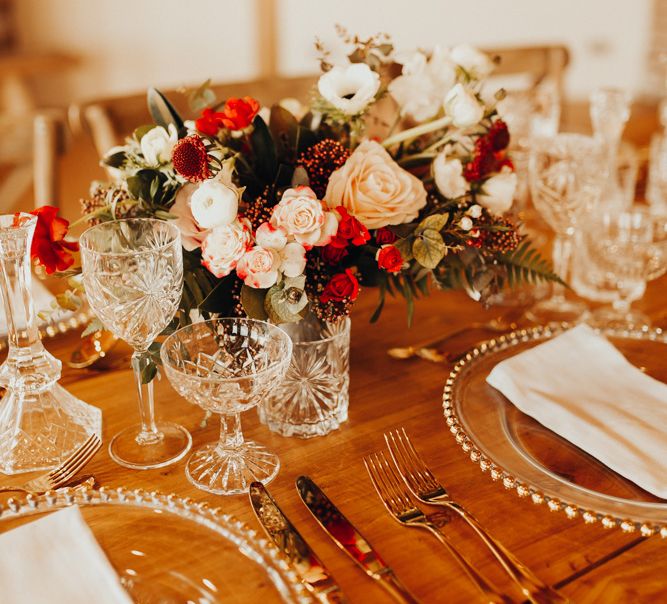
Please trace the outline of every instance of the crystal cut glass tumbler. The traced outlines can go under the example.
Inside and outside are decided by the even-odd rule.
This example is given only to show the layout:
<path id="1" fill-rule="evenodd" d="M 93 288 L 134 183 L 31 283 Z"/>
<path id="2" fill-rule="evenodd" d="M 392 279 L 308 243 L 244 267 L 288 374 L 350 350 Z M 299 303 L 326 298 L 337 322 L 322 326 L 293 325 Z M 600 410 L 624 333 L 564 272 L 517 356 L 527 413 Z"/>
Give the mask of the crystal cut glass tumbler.
<path id="1" fill-rule="evenodd" d="M 50 469 L 60 464 L 93 433 L 101 437 L 102 414 L 100 410 L 77 399 L 58 384 L 61 373 L 61 363 L 46 350 L 41 342 L 31 290 L 30 247 L 38 217 L 25 213 L 0 216 L 0 271 L 2 278 L 0 288 L 8 331 L 8 356 L 0 368 L 0 385 L 7 390 L 0 403 L 0 471 L 9 474 Z"/>
<path id="2" fill-rule="evenodd" d="M 179 230 L 174 224 L 154 219 L 131 219 L 105 222 L 86 230 L 80 239 L 84 286 L 90 307 L 106 328 L 134 348 L 132 362 L 138 394 L 141 423 L 127 428 L 114 436 L 109 445 L 110 456 L 120 465 L 135 469 L 149 469 L 167 466 L 179 460 L 189 451 L 192 441 L 189 432 L 178 424 L 155 420 L 153 382 L 143 384 L 142 375 L 150 363 L 149 347 L 174 317 L 181 299 L 183 276 L 182 250 Z"/>
<path id="3" fill-rule="evenodd" d="M 283 382 L 271 391 L 258 407 L 259 419 L 273 431 L 285 436 L 295 436 L 306 438 L 324 435 L 338 428 L 348 418 L 349 392 L 349 362 L 351 322 L 349 318 L 322 326 L 316 318 L 310 316 L 300 322 L 281 326 L 291 338 L 293 343 L 292 359 Z"/>
<path id="4" fill-rule="evenodd" d="M 260 403 L 272 389 L 278 387 L 287 370 L 292 352 L 292 343 L 288 335 L 278 327 L 258 320 L 235 318 L 222 318 L 196 323 L 179 329 L 164 341 L 161 348 L 161 356 L 165 372 L 174 389 L 184 398 L 210 412 L 221 415 L 220 439 L 193 452 L 186 465 L 186 477 L 198 488 L 211 493 L 226 495 L 246 493 L 251 482 L 258 481 L 268 484 L 277 474 L 281 466 L 278 457 L 261 445 L 244 439 L 241 428 L 240 414 Z"/>

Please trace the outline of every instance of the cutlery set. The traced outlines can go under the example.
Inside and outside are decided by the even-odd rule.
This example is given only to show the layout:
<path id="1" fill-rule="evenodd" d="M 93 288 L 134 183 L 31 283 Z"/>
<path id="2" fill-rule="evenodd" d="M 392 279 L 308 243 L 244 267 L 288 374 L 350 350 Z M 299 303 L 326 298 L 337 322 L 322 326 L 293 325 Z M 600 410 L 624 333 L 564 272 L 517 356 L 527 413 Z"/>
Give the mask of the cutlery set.
<path id="1" fill-rule="evenodd" d="M 404 429 L 390 431 L 384 435 L 389 454 L 378 452 L 365 457 L 364 462 L 373 486 L 389 514 L 403 527 L 420 528 L 431 533 L 445 548 L 480 592 L 483 602 L 508 604 L 526 599 L 534 604 L 568 603 L 568 599 L 541 581 L 526 566 L 490 535 L 466 509 L 450 497 L 445 488 L 430 471 L 415 448 Z M 371 545 L 311 478 L 301 475 L 295 482 L 300 498 L 329 537 L 370 577 L 386 590 L 397 602 L 410 604 L 418 602 Z M 256 516 L 270 538 L 287 557 L 304 584 L 320 602 L 341 603 L 347 601 L 331 574 L 282 511 L 262 484 L 255 481 L 250 488 L 250 500 Z M 462 518 L 474 531 L 516 585 L 523 597 L 519 599 L 500 593 L 460 552 L 447 534 L 445 527 L 455 515 Z M 441 507 L 438 512 L 426 512 L 415 503 L 414 498 L 425 505 Z"/>

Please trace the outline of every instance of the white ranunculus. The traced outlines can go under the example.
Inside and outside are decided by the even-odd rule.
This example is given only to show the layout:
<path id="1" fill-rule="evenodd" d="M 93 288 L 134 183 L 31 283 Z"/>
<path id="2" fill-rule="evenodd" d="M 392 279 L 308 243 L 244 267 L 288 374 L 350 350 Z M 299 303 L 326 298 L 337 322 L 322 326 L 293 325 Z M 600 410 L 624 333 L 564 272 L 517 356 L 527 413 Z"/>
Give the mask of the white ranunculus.
<path id="1" fill-rule="evenodd" d="M 348 115 L 355 115 L 361 113 L 374 98 L 380 87 L 380 75 L 364 63 L 355 63 L 344 67 L 338 66 L 334 67 L 319 78 L 318 89 L 322 97 L 336 108 Z"/>
<path id="2" fill-rule="evenodd" d="M 504 167 L 501 171 L 484 182 L 481 193 L 477 195 L 476 199 L 479 204 L 494 214 L 501 214 L 509 210 L 512 204 L 517 184 L 517 175 L 508 167 Z"/>
<path id="3" fill-rule="evenodd" d="M 143 135 L 140 142 L 141 150 L 147 165 L 154 167 L 167 163 L 171 160 L 172 149 L 178 140 L 177 130 L 173 124 L 169 124 L 168 130 L 160 126 L 156 126 Z"/>
<path id="4" fill-rule="evenodd" d="M 463 165 L 459 158 L 447 159 L 446 153 L 443 150 L 435 159 L 432 166 L 435 182 L 438 189 L 443 196 L 449 199 L 454 199 L 463 196 L 468 190 L 468 184 L 463 175 Z"/>
<path id="5" fill-rule="evenodd" d="M 266 249 L 260 246 L 255 246 L 243 255 L 236 267 L 236 271 L 239 278 L 243 280 L 245 284 L 251 287 L 259 289 L 266 289 L 272 287 L 278 280 L 279 272 L 278 272 L 281 262 L 280 254 L 274 250 Z"/>
<path id="6" fill-rule="evenodd" d="M 444 102 L 445 111 L 448 116 L 452 118 L 452 122 L 456 127 L 463 128 L 468 128 L 480 122 L 484 115 L 484 109 L 475 96 L 471 91 L 466 89 L 461 83 L 457 83 L 449 92 L 446 96 Z"/>
<path id="7" fill-rule="evenodd" d="M 286 244 L 284 248 L 280 252 L 281 262 L 279 267 L 282 273 L 287 277 L 294 278 L 304 273 L 306 265 L 306 249 L 300 244 L 296 242 L 291 242 Z"/>
<path id="8" fill-rule="evenodd" d="M 482 79 L 488 76 L 493 70 L 494 66 L 492 61 L 486 54 L 471 46 L 466 44 L 461 44 L 451 49 L 450 54 L 452 60 L 463 68 L 468 74 L 477 79 Z"/>
<path id="9" fill-rule="evenodd" d="M 190 206 L 192 215 L 201 229 L 210 229 L 218 226 L 231 224 L 236 219 L 238 212 L 238 191 L 219 180 L 206 180 L 199 185 L 190 198 Z"/>
<path id="10" fill-rule="evenodd" d="M 248 220 L 236 220 L 230 224 L 218 226 L 209 231 L 202 244 L 202 263 L 211 273 L 220 278 L 230 274 L 236 267 L 239 261 L 251 245 L 251 226 Z"/>

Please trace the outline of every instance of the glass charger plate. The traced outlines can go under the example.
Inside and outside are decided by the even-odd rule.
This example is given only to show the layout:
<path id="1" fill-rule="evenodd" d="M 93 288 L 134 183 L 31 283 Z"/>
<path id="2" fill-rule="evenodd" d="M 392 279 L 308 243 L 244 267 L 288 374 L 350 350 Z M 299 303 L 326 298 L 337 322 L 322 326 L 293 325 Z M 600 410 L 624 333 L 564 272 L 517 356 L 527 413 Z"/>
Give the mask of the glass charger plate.
<path id="1" fill-rule="evenodd" d="M 500 480 L 507 489 L 513 489 L 520 497 L 531 497 L 535 503 L 546 503 L 552 511 L 563 511 L 571 518 L 581 517 L 587 523 L 599 522 L 606 528 L 618 527 L 627 532 L 639 531 L 646 536 L 658 533 L 667 539 L 667 501 L 654 496 L 613 471 L 593 457 L 518 410 L 499 392 L 486 383 L 485 378 L 497 363 L 562 332 L 568 325 L 551 325 L 516 331 L 484 343 L 471 351 L 454 367 L 445 385 L 443 403 L 446 421 L 457 441 L 474 462 L 494 480 Z M 643 330 L 603 330 L 604 335 L 621 351 L 630 362 L 658 380 L 667 383 L 667 336 L 661 329 Z"/>
<path id="2" fill-rule="evenodd" d="M 187 603 L 208 604 L 223 602 L 261 602 L 267 604 L 282 602 L 314 602 L 278 550 L 266 540 L 260 538 L 243 523 L 203 504 L 176 497 L 121 489 L 109 490 L 67 489 L 56 493 L 10 500 L 0 511 L 0 534 L 42 515 L 69 505 L 79 505 L 83 516 L 133 600 L 138 603 L 183 604 Z"/>

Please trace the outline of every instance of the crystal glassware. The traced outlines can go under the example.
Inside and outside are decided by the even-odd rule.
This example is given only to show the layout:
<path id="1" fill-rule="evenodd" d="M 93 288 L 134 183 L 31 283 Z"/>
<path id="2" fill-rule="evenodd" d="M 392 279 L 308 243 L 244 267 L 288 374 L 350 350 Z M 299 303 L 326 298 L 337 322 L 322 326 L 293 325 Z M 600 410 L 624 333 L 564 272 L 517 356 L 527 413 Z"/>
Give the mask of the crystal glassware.
<path id="1" fill-rule="evenodd" d="M 321 324 L 313 315 L 308 315 L 301 322 L 281 325 L 293 341 L 292 358 L 284 380 L 270 392 L 258 407 L 259 419 L 273 431 L 285 436 L 295 436 L 306 438 L 324 435 L 339 428 L 340 424 L 347 420 L 349 400 L 349 361 L 351 320 L 347 318 L 335 323 Z"/>
<path id="2" fill-rule="evenodd" d="M 155 420 L 153 386 L 152 381 L 144 385 L 142 377 L 150 363 L 149 347 L 173 318 L 181 298 L 183 275 L 182 251 L 179 230 L 174 224 L 154 219 L 130 219 L 105 222 L 86 230 L 80 238 L 80 243 L 84 286 L 90 307 L 106 328 L 133 348 L 132 362 L 138 393 L 141 423 L 127 428 L 114 436 L 109 446 L 110 455 L 118 464 L 135 469 L 148 469 L 166 466 L 180 460 L 191 447 L 191 437 L 188 431 L 179 424 Z"/>
<path id="3" fill-rule="evenodd" d="M 292 342 L 288 335 L 278 327 L 258 320 L 235 318 L 222 318 L 195 323 L 177 330 L 162 343 L 161 356 L 165 372 L 174 389 L 187 400 L 210 412 L 221 415 L 220 439 L 193 452 L 186 465 L 186 476 L 196 487 L 208 492 L 225 495 L 246 493 L 251 482 L 258 481 L 267 484 L 277 475 L 280 465 L 278 457 L 261 445 L 244 439 L 241 428 L 240 413 L 258 405 L 272 389 L 278 388 L 287 370 L 292 355 Z"/>
<path id="4" fill-rule="evenodd" d="M 102 414 L 100 410 L 77 399 L 58 384 L 61 374 L 61 363 L 46 350 L 41 342 L 31 289 L 30 248 L 38 217 L 25 213 L 0 216 L 0 266 L 2 278 L 0 286 L 8 332 L 8 356 L 0 368 L 0 384 L 6 391 L 0 403 L 0 471 L 9 474 L 50 469 L 59 465 L 93 433 L 101 437 Z"/>
<path id="5" fill-rule="evenodd" d="M 642 313 L 631 308 L 631 304 L 643 296 L 647 281 L 658 277 L 667 271 L 667 216 L 654 215 L 645 207 L 636 207 L 624 212 L 604 211 L 591 220 L 582 237 L 590 263 L 590 278 L 599 288 L 616 291 L 611 305 L 596 310 L 589 319 L 589 323 L 599 327 L 628 327 L 639 328 L 650 324 L 650 319 Z"/>
<path id="6" fill-rule="evenodd" d="M 564 282 L 568 281 L 571 256 L 576 233 L 584 216 L 598 204 L 605 179 L 605 162 L 601 147 L 593 138 L 582 135 L 565 133 L 536 141 L 531 151 L 529 166 L 531 195 L 536 208 L 555 233 L 553 248 L 553 261 L 555 270 Z M 581 302 L 566 298 L 563 285 L 554 283 L 551 297 L 537 303 L 527 313 L 532 320 L 541 323 L 553 321 L 576 321 L 586 312 L 586 306 Z"/>
<path id="7" fill-rule="evenodd" d="M 619 181 L 618 162 L 619 147 L 623 130 L 630 116 L 630 95 L 622 89 L 610 88 L 599 88 L 592 93 L 590 99 L 590 112 L 594 135 L 603 147 L 605 151 L 607 164 L 607 177 L 602 194 L 602 202 L 604 206 L 619 209 L 625 209 L 629 204 Z"/>

